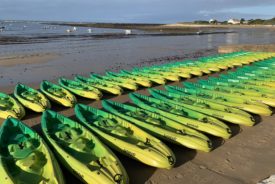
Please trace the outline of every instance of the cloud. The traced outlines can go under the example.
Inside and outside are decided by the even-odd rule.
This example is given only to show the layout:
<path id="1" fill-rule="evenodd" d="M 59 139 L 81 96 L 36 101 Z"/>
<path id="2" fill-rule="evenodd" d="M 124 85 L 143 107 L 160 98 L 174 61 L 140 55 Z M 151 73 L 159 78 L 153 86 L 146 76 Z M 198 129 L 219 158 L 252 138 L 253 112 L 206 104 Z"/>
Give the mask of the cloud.
<path id="1" fill-rule="evenodd" d="M 243 17 L 246 18 L 270 18 L 274 16 L 275 2 L 274 0 L 208 0 L 194 0 L 190 1 L 176 0 L 167 1 L 161 0 L 100 0 L 62 0 L 1 0 L 0 13 L 0 18 L 4 19 L 53 20 L 76 21 L 110 22 L 170 22 L 189 21 L 201 19 L 208 19 L 213 17 L 222 20 L 233 16 L 237 18 Z"/>

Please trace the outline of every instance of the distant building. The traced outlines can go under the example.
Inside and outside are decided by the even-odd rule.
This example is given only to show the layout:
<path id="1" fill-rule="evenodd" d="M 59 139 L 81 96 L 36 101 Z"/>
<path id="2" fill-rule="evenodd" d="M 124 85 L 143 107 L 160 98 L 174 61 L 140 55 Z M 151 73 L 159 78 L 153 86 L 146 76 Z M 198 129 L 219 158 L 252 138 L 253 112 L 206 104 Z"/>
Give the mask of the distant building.
<path id="1" fill-rule="evenodd" d="M 126 35 L 128 35 L 132 34 L 132 30 L 128 29 L 126 29 L 125 32 Z"/>
<path id="2" fill-rule="evenodd" d="M 215 19 L 210 19 L 209 22 L 211 24 L 216 24 L 218 21 Z"/>
<path id="3" fill-rule="evenodd" d="M 239 24 L 242 22 L 238 19 L 230 19 L 226 22 L 229 24 L 234 24 L 232 25 Z"/>

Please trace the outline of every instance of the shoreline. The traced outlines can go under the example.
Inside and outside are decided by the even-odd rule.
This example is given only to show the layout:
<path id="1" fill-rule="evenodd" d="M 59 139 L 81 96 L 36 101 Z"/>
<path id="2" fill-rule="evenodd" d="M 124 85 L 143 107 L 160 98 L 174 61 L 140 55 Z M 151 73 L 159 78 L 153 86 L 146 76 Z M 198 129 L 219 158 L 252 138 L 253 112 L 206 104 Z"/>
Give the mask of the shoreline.
<path id="1" fill-rule="evenodd" d="M 86 27 L 102 28 L 123 29 L 134 29 L 147 31 L 166 32 L 179 32 L 177 33 L 184 32 L 196 32 L 200 30 L 201 30 L 218 29 L 216 30 L 225 29 L 246 28 L 256 28 L 271 29 L 275 29 L 275 25 L 243 25 L 245 24 L 239 25 L 224 25 L 202 24 L 183 23 L 161 24 L 145 24 L 125 23 L 46 23 L 44 24 L 55 25 L 69 26 Z"/>
<path id="2" fill-rule="evenodd" d="M 4 36 L 0 37 L 0 45 L 25 44 L 46 43 L 53 41 L 62 41 L 62 39 L 66 39 L 70 38 L 77 39 L 92 39 L 96 40 L 111 39 L 125 39 L 130 38 L 145 37 L 172 36 L 184 36 L 203 35 L 224 34 L 232 33 L 236 33 L 236 31 L 218 31 L 208 30 L 203 32 L 199 32 L 199 30 L 187 32 L 185 31 L 176 31 L 178 30 L 170 31 L 165 31 L 156 32 L 152 30 L 150 32 L 148 29 L 149 33 L 139 34 L 132 34 L 128 35 L 121 33 L 112 33 L 110 34 L 106 33 L 94 35 L 88 34 L 79 34 L 81 35 L 67 34 L 53 35 L 43 36 L 35 35 L 31 37 L 21 36 Z"/>

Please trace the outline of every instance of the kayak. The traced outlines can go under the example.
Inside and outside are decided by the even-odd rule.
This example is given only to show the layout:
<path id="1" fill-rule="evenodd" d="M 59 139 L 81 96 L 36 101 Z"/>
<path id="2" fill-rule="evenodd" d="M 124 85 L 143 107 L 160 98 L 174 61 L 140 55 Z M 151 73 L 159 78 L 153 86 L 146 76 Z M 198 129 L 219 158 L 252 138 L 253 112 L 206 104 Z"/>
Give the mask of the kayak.
<path id="1" fill-rule="evenodd" d="M 52 83 L 48 81 L 44 80 L 40 85 L 40 90 L 51 100 L 57 103 L 66 107 L 73 107 L 77 102 L 77 101 L 74 95 L 72 94 L 67 90 L 58 85 Z"/>
<path id="2" fill-rule="evenodd" d="M 25 110 L 23 106 L 17 101 L 12 97 L 9 95 L 0 92 L 0 118 L 5 119 L 9 118 L 10 117 L 16 118 L 18 119 L 22 119 L 25 115 Z"/>
<path id="3" fill-rule="evenodd" d="M 182 84 L 185 88 L 192 89 L 202 92 L 209 93 L 209 94 L 213 94 L 225 97 L 229 100 L 232 101 L 240 102 L 246 104 L 252 104 L 263 107 L 268 107 L 268 105 L 266 105 L 260 102 L 255 102 L 257 101 L 250 99 L 252 98 L 246 98 L 238 95 L 225 93 L 224 92 L 209 90 L 210 89 L 201 88 L 199 84 L 188 82 L 184 82 L 186 83 L 182 83 Z"/>
<path id="4" fill-rule="evenodd" d="M 102 91 L 103 92 L 115 95 L 120 95 L 124 92 L 123 91 L 119 86 L 115 85 L 108 84 L 100 82 L 100 80 L 93 79 L 84 77 L 79 75 L 78 74 L 75 78 L 76 81 L 81 82 L 85 84 L 89 85 L 98 89 Z"/>
<path id="5" fill-rule="evenodd" d="M 236 108 L 255 114 L 270 116 L 272 112 L 268 106 L 264 105 L 255 104 L 255 103 L 241 99 L 236 98 L 231 96 L 229 96 L 215 92 L 209 90 L 205 90 L 190 88 L 183 88 L 175 86 L 165 86 L 166 90 L 167 90 L 174 93 L 181 94 L 185 94 L 192 95 L 192 96 L 206 99 L 209 101 L 214 102 Z"/>
<path id="6" fill-rule="evenodd" d="M 89 131 L 78 123 L 64 116 L 53 111 L 48 110 L 43 113 L 41 122 L 42 130 L 44 136 L 46 140 L 56 154 L 60 162 L 64 166 L 74 175 L 83 182 L 88 184 L 99 183 L 110 184 L 117 183 L 124 184 L 128 183 L 128 177 L 126 172 L 119 160 L 112 151 L 108 148 L 96 137 Z"/>
<path id="7" fill-rule="evenodd" d="M 252 126 L 256 123 L 255 122 L 254 117 L 247 113 L 245 114 L 240 114 L 222 111 L 221 110 L 217 110 L 199 100 L 185 98 L 185 96 L 177 96 L 173 94 L 168 92 L 155 89 L 149 89 L 150 94 L 154 97 L 161 100 L 171 104 L 175 104 L 195 111 L 223 120 L 227 122 L 241 125 Z"/>
<path id="8" fill-rule="evenodd" d="M 145 69 L 143 70 L 137 69 L 132 70 L 136 72 L 141 72 L 149 75 L 153 75 L 161 77 L 169 81 L 180 81 L 180 77 L 178 75 L 172 74 L 167 73 L 162 71 L 161 73 L 160 71 L 158 72 L 159 71 Z"/>
<path id="9" fill-rule="evenodd" d="M 244 82 L 248 83 L 255 82 L 255 81 L 259 84 L 263 83 L 264 84 L 268 84 L 266 83 L 273 84 L 274 86 L 275 80 L 275 79 L 264 77 L 251 77 L 239 75 L 227 74 L 228 75 L 221 74 L 220 77 L 223 78 L 238 79 L 242 80 Z"/>
<path id="10" fill-rule="evenodd" d="M 164 84 L 166 83 L 166 79 L 163 78 L 155 75 L 152 75 L 144 73 L 140 72 L 142 73 L 136 72 L 130 72 L 125 70 L 121 70 L 121 73 L 127 76 L 130 75 L 141 77 L 146 78 L 150 81 L 157 84 Z"/>
<path id="11" fill-rule="evenodd" d="M 79 120 L 81 122 L 92 131 L 101 139 L 108 145 L 112 148 L 131 158 L 135 159 L 143 163 L 154 167 L 161 168 L 172 168 L 175 163 L 175 157 L 173 152 L 162 142 L 139 128 L 125 120 L 119 117 L 101 110 L 89 106 L 77 104 L 75 108 L 75 112 L 76 116 Z"/>
<path id="12" fill-rule="evenodd" d="M 112 72 L 106 72 L 107 76 L 111 77 L 112 78 L 116 78 L 122 82 L 130 82 L 135 83 L 141 86 L 146 87 L 151 87 L 152 85 L 152 83 L 148 80 L 143 78 L 132 76 L 125 76 L 122 74 L 120 74 Z"/>
<path id="13" fill-rule="evenodd" d="M 63 78 L 59 78 L 59 84 L 64 88 L 77 95 L 85 98 L 98 100 L 102 97 L 102 93 L 97 89 L 95 88 L 84 84 L 76 81 L 70 80 Z"/>
<path id="14" fill-rule="evenodd" d="M 51 108 L 51 105 L 48 99 L 40 92 L 39 91 L 22 84 L 17 84 L 14 91 L 14 95 L 21 104 L 29 109 L 34 111 L 37 112 L 42 112 L 46 110 Z"/>
<path id="15" fill-rule="evenodd" d="M 229 84 L 227 83 L 213 82 L 210 80 L 198 80 L 197 82 L 201 85 L 203 85 L 206 89 L 215 90 L 223 92 L 225 92 L 237 94 L 252 96 L 261 97 L 275 98 L 275 94 L 264 93 L 262 92 L 251 89 L 238 88 L 229 86 Z"/>
<path id="16" fill-rule="evenodd" d="M 3 124 L 0 130 L 0 183 L 3 184 L 47 184 L 65 184 L 61 170 L 57 162 L 52 153 L 41 137 L 37 133 L 27 126 L 18 120 L 13 118 L 8 118 Z"/>
<path id="17" fill-rule="evenodd" d="M 181 70 L 178 70 L 174 68 L 169 68 L 165 67 L 161 68 L 157 67 L 156 66 L 155 71 L 160 72 L 167 75 L 176 75 L 182 78 L 188 79 L 191 78 L 191 74 L 197 74 L 197 76 L 201 76 L 202 74 L 202 72 L 200 71 L 196 71 L 199 72 L 199 74 L 194 72 L 196 70 L 191 71 L 193 70 L 183 70 L 181 67 Z M 171 72 L 172 71 L 174 72 Z"/>
<path id="18" fill-rule="evenodd" d="M 246 77 L 233 77 L 230 75 L 220 75 L 221 78 L 219 79 L 223 80 L 227 80 L 231 82 L 237 82 L 242 84 L 256 86 L 254 87 L 261 88 L 271 90 L 273 89 L 271 88 L 274 88 L 271 83 L 267 82 L 268 81 L 263 81 L 251 80 Z"/>
<path id="19" fill-rule="evenodd" d="M 231 131 L 229 127 L 225 124 L 217 119 L 198 112 L 188 109 L 178 105 L 174 105 L 170 104 L 158 99 L 146 96 L 136 93 L 132 93 L 129 95 L 134 104 L 142 108 L 161 115 L 165 117 L 169 118 L 182 124 L 205 133 L 209 134 L 226 139 L 230 138 L 231 136 Z"/>
<path id="20" fill-rule="evenodd" d="M 139 88 L 138 87 L 136 83 L 130 82 L 124 83 L 126 82 L 121 82 L 121 81 L 115 78 L 113 78 L 106 76 L 101 76 L 96 74 L 92 74 L 89 76 L 93 79 L 101 80 L 103 82 L 108 85 L 110 84 L 112 85 L 116 85 L 125 89 L 135 91 Z"/>
<path id="21" fill-rule="evenodd" d="M 179 93 L 172 91 L 174 90 L 170 91 L 169 88 L 171 86 L 165 86 L 167 89 L 169 96 L 171 96 L 175 98 L 185 99 L 191 102 L 195 102 L 199 107 L 204 107 L 220 111 L 237 114 L 245 116 L 250 117 L 250 114 L 243 110 L 226 105 L 219 103 L 210 99 L 206 99 L 202 97 L 197 96 L 186 93 Z M 172 85 L 171 87 L 173 87 Z"/>
<path id="22" fill-rule="evenodd" d="M 150 134 L 159 138 L 165 141 L 168 141 L 180 145 L 193 149 L 209 152 L 212 149 L 211 142 L 208 137 L 201 133 L 193 129 L 165 117 L 149 111 L 129 105 L 123 104 L 108 100 L 102 102 L 103 107 L 108 111 L 134 124 Z"/>
<path id="23" fill-rule="evenodd" d="M 271 94 L 271 95 L 275 94 L 275 89 L 273 89 L 269 87 L 261 85 L 257 85 L 249 83 L 242 83 L 241 80 L 237 79 L 223 78 L 217 78 L 209 77 L 209 80 L 212 82 L 221 83 L 229 85 L 230 87 L 234 87 L 237 88 L 253 90 L 264 94 L 267 95 Z"/>
<path id="24" fill-rule="evenodd" d="M 275 99 L 273 98 L 262 97 L 256 96 L 247 95 L 243 93 L 237 93 L 232 90 L 227 90 L 223 89 L 223 91 L 219 90 L 213 90 L 213 88 L 206 88 L 208 87 L 197 83 L 185 82 L 184 81 L 183 85 L 190 88 L 196 88 L 205 89 L 210 91 L 214 91 L 220 93 L 233 96 L 236 98 L 240 98 L 246 100 L 246 99 L 253 102 L 260 103 L 268 105 L 272 107 L 275 107 Z"/>

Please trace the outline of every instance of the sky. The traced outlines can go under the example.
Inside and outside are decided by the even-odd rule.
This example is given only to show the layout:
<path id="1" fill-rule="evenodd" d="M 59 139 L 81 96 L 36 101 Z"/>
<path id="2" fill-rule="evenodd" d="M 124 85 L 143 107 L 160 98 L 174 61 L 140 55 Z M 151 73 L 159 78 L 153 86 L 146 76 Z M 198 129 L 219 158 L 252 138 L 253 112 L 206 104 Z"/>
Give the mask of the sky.
<path id="1" fill-rule="evenodd" d="M 131 22 L 136 23 L 167 23 L 184 22 L 198 20 L 208 20 L 212 18 L 222 21 L 231 18 L 239 18 L 252 19 L 259 18 L 266 19 L 275 17 L 275 0 L 0 0 L 0 20 L 36 20 L 59 21 L 73 21 L 96 22 L 122 22 L 127 23 Z"/>

